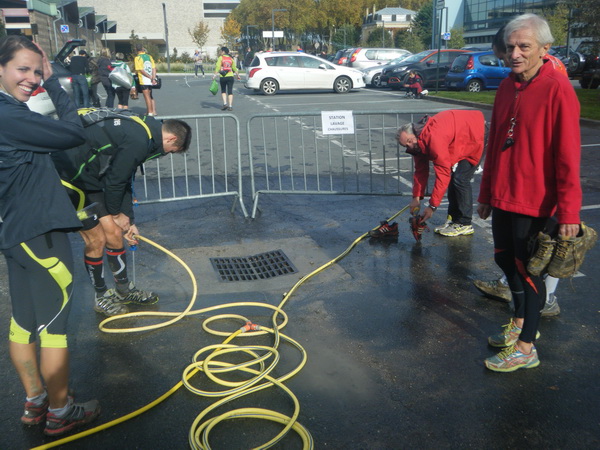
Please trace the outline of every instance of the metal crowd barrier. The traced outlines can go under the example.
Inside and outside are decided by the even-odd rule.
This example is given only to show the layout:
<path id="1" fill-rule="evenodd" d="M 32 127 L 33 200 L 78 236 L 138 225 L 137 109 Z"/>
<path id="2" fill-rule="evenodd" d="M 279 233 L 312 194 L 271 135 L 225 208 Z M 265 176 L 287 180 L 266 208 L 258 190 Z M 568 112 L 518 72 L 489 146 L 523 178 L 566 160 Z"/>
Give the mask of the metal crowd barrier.
<path id="1" fill-rule="evenodd" d="M 258 114 L 249 119 L 247 127 L 252 197 L 253 201 L 252 218 L 256 216 L 260 194 L 323 194 L 346 195 L 352 194 L 365 195 L 411 195 L 413 166 L 413 160 L 396 141 L 395 136 L 400 125 L 420 119 L 424 113 L 410 113 L 398 111 L 353 111 L 354 131 L 350 134 L 324 135 L 320 112 L 283 113 L 279 114 Z"/>
<path id="2" fill-rule="evenodd" d="M 143 174 L 136 177 L 134 184 L 134 195 L 139 204 L 165 202 L 188 199 L 234 196 L 232 212 L 238 202 L 245 217 L 249 217 L 243 201 L 242 190 L 242 168 L 240 130 L 239 122 L 235 115 L 227 114 L 207 114 L 205 115 L 165 116 L 160 119 L 180 119 L 186 121 L 192 129 L 193 136 L 189 150 L 183 154 L 171 154 L 146 162 L 143 166 Z"/>

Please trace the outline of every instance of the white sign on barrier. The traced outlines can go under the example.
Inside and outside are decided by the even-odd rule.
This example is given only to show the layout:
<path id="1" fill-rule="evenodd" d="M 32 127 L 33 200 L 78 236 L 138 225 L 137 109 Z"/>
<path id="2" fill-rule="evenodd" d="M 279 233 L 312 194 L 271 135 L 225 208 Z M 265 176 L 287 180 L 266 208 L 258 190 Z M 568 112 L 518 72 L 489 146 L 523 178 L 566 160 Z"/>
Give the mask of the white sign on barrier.
<path id="1" fill-rule="evenodd" d="M 324 135 L 333 134 L 354 134 L 354 124 L 352 111 L 321 111 L 322 119 L 322 129 Z"/>

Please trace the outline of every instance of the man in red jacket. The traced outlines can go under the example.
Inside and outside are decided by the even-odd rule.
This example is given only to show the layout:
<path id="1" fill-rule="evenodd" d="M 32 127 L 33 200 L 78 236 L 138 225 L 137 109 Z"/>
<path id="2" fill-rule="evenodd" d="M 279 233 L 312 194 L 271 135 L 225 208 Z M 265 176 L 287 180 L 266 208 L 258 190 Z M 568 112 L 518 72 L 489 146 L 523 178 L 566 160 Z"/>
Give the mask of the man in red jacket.
<path id="1" fill-rule="evenodd" d="M 406 147 L 406 152 L 414 156 L 413 199 L 410 205 L 411 213 L 416 214 L 420 208 L 420 201 L 425 195 L 429 173 L 429 161 L 433 162 L 436 179 L 430 200 L 422 215 L 423 220 L 427 221 L 439 206 L 447 189 L 448 191 L 448 215 L 452 217 L 445 225 L 436 228 L 435 232 L 443 236 L 473 235 L 474 230 L 471 224 L 473 206 L 471 180 L 483 153 L 485 136 L 485 121 L 482 112 L 474 110 L 447 110 L 430 117 L 424 117 L 418 124 L 408 123 L 399 128 L 396 137 L 400 145 Z"/>

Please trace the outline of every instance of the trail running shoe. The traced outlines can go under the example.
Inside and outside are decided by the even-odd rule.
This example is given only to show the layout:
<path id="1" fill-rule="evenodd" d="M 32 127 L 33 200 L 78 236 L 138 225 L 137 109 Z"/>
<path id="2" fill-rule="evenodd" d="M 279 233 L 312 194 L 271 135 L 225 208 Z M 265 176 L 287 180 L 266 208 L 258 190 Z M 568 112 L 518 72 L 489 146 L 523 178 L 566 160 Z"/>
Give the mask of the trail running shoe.
<path id="1" fill-rule="evenodd" d="M 42 422 L 46 419 L 49 403 L 47 396 L 44 402 L 40 405 L 36 405 L 35 403 L 27 401 L 24 408 L 24 412 L 21 418 L 21 422 L 26 425 L 34 425 L 38 424 Z"/>
<path id="2" fill-rule="evenodd" d="M 369 236 L 377 238 L 388 237 L 393 237 L 398 236 L 399 232 L 398 231 L 398 224 L 395 222 L 389 225 L 387 221 L 382 221 L 380 226 L 377 229 L 369 231 Z"/>
<path id="3" fill-rule="evenodd" d="M 488 342 L 491 346 L 500 348 L 503 347 L 509 347 L 516 344 L 522 329 L 517 326 L 516 325 L 512 317 L 507 325 L 503 325 L 504 330 L 498 334 L 488 337 Z M 540 335 L 539 331 L 536 331 L 536 339 L 539 339 Z"/>
<path id="4" fill-rule="evenodd" d="M 60 418 L 49 411 L 46 417 L 46 427 L 44 430 L 44 434 L 51 436 L 58 436 L 66 433 L 76 428 L 91 422 L 99 416 L 100 412 L 100 406 L 98 400 L 92 400 L 85 403 L 72 403 L 69 411 L 64 417 Z"/>
<path id="5" fill-rule="evenodd" d="M 547 268 L 551 260 L 556 243 L 550 236 L 540 231 L 537 238 L 537 248 L 535 253 L 528 262 L 527 270 L 531 275 L 538 276 Z"/>
<path id="6" fill-rule="evenodd" d="M 571 277 L 577 272 L 584 260 L 586 252 L 594 246 L 598 237 L 596 231 L 581 222 L 581 236 L 568 238 L 560 236 L 557 239 L 556 247 L 551 261 L 547 269 L 549 275 L 558 278 L 566 278 Z"/>
<path id="7" fill-rule="evenodd" d="M 557 301 L 555 294 L 550 294 L 547 299 L 544 307 L 541 312 L 541 315 L 545 317 L 555 316 L 560 314 L 560 308 Z"/>
<path id="8" fill-rule="evenodd" d="M 159 297 L 155 293 L 148 291 L 143 291 L 138 289 L 134 286 L 133 282 L 129 282 L 129 292 L 126 294 L 122 294 L 117 291 L 116 290 L 116 294 L 122 304 L 127 304 L 132 303 L 140 305 L 153 305 L 159 301 Z"/>
<path id="9" fill-rule="evenodd" d="M 512 295 L 509 287 L 503 283 L 499 280 L 487 281 L 478 280 L 474 280 L 473 283 L 476 288 L 483 294 L 488 297 L 492 299 L 508 303 L 510 303 L 512 299 Z"/>
<path id="10" fill-rule="evenodd" d="M 472 235 L 474 232 L 472 225 L 464 225 L 456 223 L 452 223 L 447 227 L 439 231 L 438 234 L 448 237 L 454 237 L 464 235 Z"/>
<path id="11" fill-rule="evenodd" d="M 116 293 L 114 289 L 109 289 L 101 296 L 96 295 L 95 300 L 94 306 L 94 310 L 99 313 L 103 314 L 109 317 L 128 313 L 128 308 L 121 302 L 120 298 Z"/>
<path id="12" fill-rule="evenodd" d="M 487 368 L 493 371 L 500 372 L 511 372 L 523 368 L 527 369 L 537 367 L 540 363 L 535 346 L 532 347 L 531 353 L 527 355 L 518 350 L 514 344 L 513 344 L 495 356 L 485 359 L 484 363 Z"/>

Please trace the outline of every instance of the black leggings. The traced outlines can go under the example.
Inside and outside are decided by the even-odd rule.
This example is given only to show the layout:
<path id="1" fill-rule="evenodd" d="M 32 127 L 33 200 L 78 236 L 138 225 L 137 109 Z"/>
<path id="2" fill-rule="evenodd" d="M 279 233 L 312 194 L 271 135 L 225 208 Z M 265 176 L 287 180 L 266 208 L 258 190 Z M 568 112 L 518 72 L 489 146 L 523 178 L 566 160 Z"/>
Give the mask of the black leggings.
<path id="1" fill-rule="evenodd" d="M 544 282 L 541 276 L 534 276 L 526 272 L 526 267 L 534 247 L 534 243 L 539 231 L 543 230 L 549 218 L 539 218 L 513 213 L 494 208 L 492 214 L 492 228 L 495 252 L 495 261 L 505 274 L 512 293 L 515 305 L 515 318 L 525 318 L 520 338 L 523 342 L 532 343 L 535 339 L 541 315 L 540 311 L 544 307 L 546 295 Z"/>
<path id="2" fill-rule="evenodd" d="M 234 80 L 233 76 L 226 76 L 220 78 L 221 92 L 223 93 L 227 92 L 227 95 L 232 95 L 233 91 L 233 88 Z"/>
<path id="3" fill-rule="evenodd" d="M 34 342 L 38 336 L 42 347 L 67 348 L 66 335 L 67 321 L 71 306 L 73 261 L 70 243 L 66 233 L 54 231 L 39 236 L 3 251 L 7 262 L 12 310 L 12 317 L 10 331 L 10 341 L 22 344 L 29 344 Z"/>

